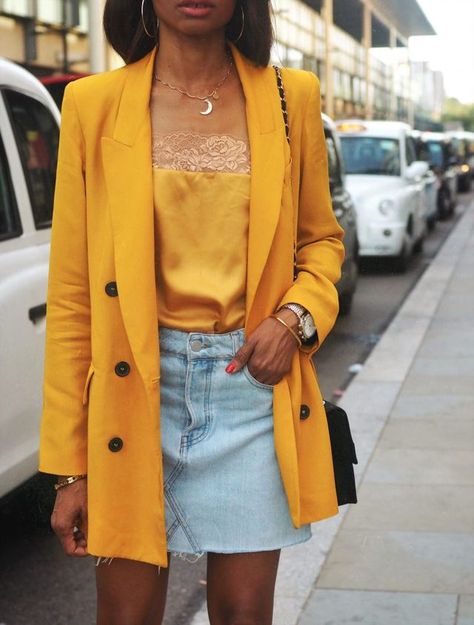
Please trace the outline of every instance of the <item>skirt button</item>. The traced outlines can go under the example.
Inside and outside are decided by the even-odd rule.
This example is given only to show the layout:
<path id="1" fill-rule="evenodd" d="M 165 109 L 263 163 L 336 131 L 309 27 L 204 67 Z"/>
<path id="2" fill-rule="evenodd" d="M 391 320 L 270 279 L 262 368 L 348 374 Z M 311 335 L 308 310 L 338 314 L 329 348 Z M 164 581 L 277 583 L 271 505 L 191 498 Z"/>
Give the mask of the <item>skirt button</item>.
<path id="1" fill-rule="evenodd" d="M 202 342 L 199 340 L 192 340 L 190 344 L 192 351 L 197 352 L 199 352 L 202 348 Z"/>

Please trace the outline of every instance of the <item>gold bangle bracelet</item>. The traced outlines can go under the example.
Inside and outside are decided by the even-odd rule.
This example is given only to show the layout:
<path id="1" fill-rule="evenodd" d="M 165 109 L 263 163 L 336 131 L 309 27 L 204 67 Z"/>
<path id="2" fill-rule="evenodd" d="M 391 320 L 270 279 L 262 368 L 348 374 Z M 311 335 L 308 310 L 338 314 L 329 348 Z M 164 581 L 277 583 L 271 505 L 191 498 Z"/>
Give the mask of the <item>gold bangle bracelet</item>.
<path id="1" fill-rule="evenodd" d="M 54 483 L 54 487 L 56 491 L 63 487 L 64 487 L 82 479 L 88 478 L 87 477 L 86 473 L 81 475 L 76 475 L 67 477 L 60 480 L 55 484 Z"/>
<path id="2" fill-rule="evenodd" d="M 272 314 L 271 317 L 272 317 L 281 323 L 293 336 L 297 342 L 298 343 L 298 347 L 302 347 L 302 342 L 300 338 L 294 330 L 281 318 L 276 314 Z"/>

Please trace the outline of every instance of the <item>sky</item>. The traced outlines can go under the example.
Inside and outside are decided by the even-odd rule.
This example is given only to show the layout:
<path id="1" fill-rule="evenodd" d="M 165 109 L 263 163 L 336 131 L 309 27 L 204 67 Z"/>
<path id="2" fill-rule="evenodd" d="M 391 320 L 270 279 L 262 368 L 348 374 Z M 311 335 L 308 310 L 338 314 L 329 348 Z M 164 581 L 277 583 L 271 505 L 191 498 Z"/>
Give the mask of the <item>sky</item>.
<path id="1" fill-rule="evenodd" d="M 448 97 L 455 97 L 465 103 L 474 103 L 474 0 L 417 0 L 419 4 L 438 34 L 436 37 L 414 37 L 410 39 L 410 47 L 411 55 L 414 60 L 428 60 L 433 69 L 443 70 L 445 81 L 445 88 Z"/>

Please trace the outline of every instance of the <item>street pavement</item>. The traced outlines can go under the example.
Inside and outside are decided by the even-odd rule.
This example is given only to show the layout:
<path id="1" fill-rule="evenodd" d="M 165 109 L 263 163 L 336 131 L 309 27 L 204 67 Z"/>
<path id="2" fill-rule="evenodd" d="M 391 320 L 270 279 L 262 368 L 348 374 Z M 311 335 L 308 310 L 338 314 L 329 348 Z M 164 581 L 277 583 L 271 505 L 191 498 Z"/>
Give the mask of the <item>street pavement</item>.
<path id="1" fill-rule="evenodd" d="M 283 551 L 277 582 L 274 625 L 474 625 L 474 203 L 471 203 L 438 254 L 401 308 L 360 372 L 350 384 L 340 403 L 348 411 L 359 460 L 356 470 L 359 498 L 358 505 L 342 507 L 339 516 L 313 525 L 313 539 L 307 543 Z M 192 625 L 209 625 L 204 607 L 193 619 Z"/>

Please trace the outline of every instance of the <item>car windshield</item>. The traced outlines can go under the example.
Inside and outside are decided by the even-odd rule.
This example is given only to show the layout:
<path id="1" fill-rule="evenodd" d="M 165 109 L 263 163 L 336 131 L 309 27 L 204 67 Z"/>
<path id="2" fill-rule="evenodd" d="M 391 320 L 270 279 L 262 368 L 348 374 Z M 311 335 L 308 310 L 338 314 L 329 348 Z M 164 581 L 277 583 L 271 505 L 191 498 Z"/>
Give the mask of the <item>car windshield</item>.
<path id="1" fill-rule="evenodd" d="M 349 174 L 368 174 L 381 175 L 400 176 L 400 145 L 399 140 L 380 137 L 352 136 L 341 136 L 343 157 L 345 162 L 346 172 Z"/>
<path id="2" fill-rule="evenodd" d="M 428 159 L 431 165 L 440 167 L 444 167 L 444 155 L 443 144 L 439 142 L 435 141 L 429 141 L 426 143 L 428 154 Z"/>

